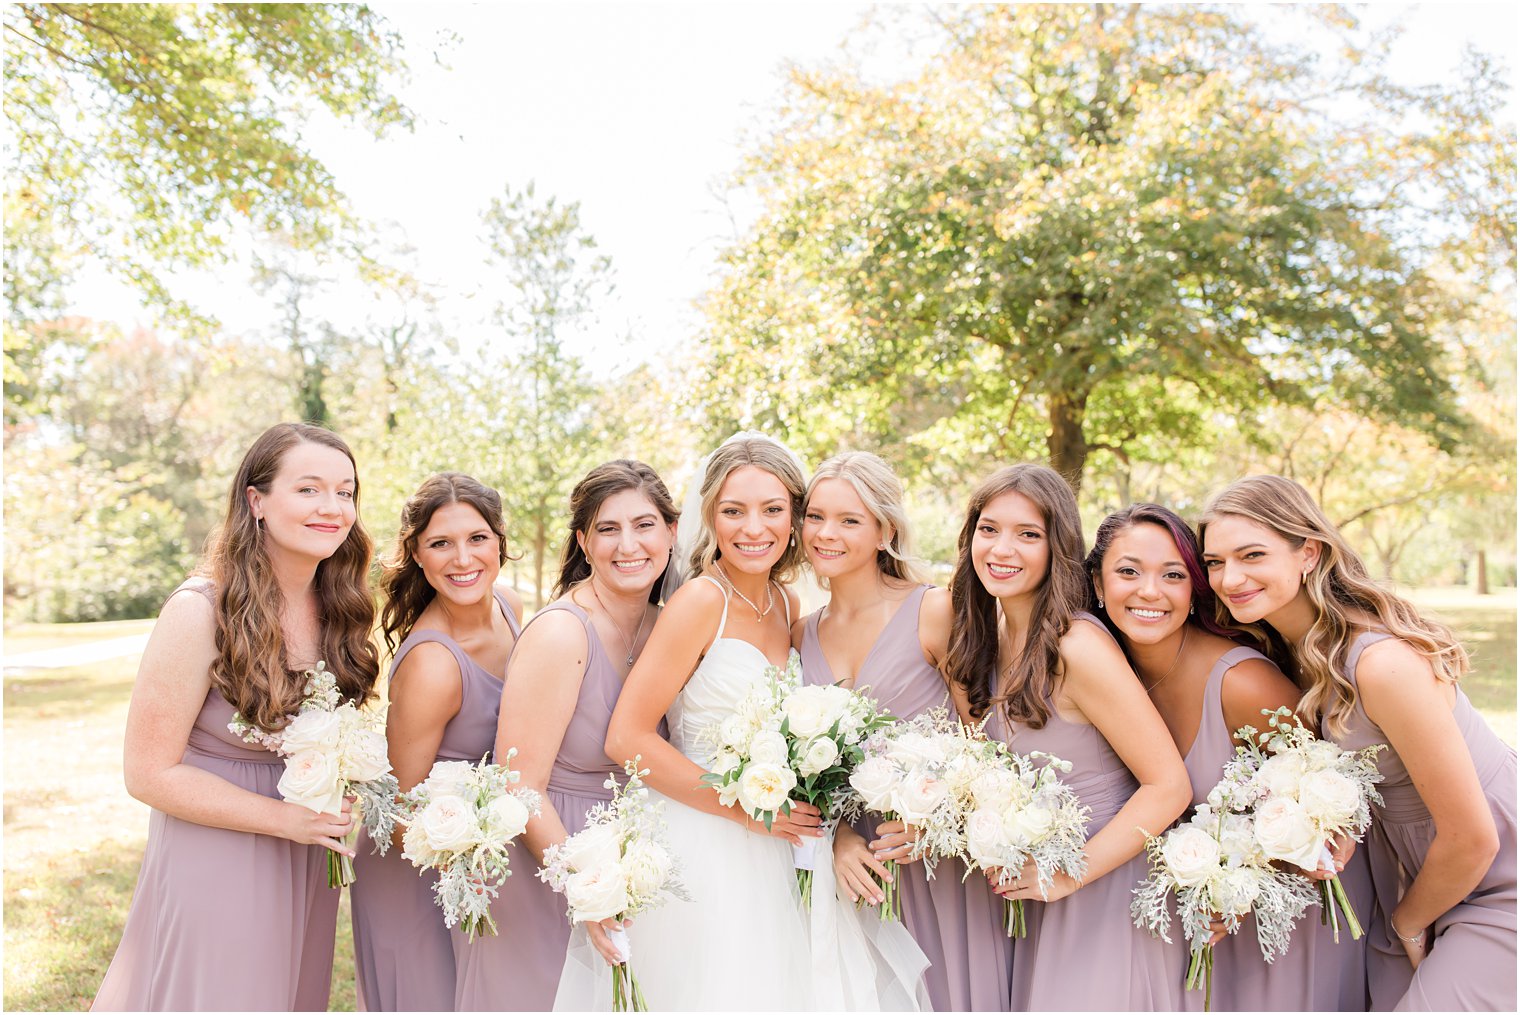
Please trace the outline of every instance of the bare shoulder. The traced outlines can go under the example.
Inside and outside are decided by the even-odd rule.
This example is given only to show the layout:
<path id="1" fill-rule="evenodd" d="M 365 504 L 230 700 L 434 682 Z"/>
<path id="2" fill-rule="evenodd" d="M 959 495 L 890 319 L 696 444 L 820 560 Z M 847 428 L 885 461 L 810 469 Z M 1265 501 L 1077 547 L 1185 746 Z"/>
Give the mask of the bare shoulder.
<path id="1" fill-rule="evenodd" d="M 725 594 L 716 582 L 700 578 L 693 578 L 682 585 L 667 603 L 661 613 L 660 622 L 665 623 L 678 621 L 682 623 L 693 623 L 709 620 L 715 626 L 722 613 L 726 600 Z"/>
<path id="2" fill-rule="evenodd" d="M 583 661 L 589 645 L 584 625 L 578 617 L 568 610 L 554 609 L 539 612 L 522 631 L 514 657 L 552 650 L 557 653 L 578 652 Z"/>
<path id="3" fill-rule="evenodd" d="M 185 655 L 215 656 L 216 608 L 212 600 L 201 589 L 188 585 L 182 585 L 168 596 L 150 635 L 150 644 L 159 647 L 172 647 L 175 652 Z"/>
<path id="4" fill-rule="evenodd" d="M 949 590 L 932 586 L 924 594 L 920 602 L 918 621 L 920 646 L 935 666 L 944 665 L 953 626 L 953 606 Z"/>
<path id="5" fill-rule="evenodd" d="M 1401 638 L 1386 638 L 1370 645 L 1360 654 L 1354 671 L 1359 690 L 1372 693 L 1402 691 L 1429 684 L 1437 680 L 1430 662 L 1417 650 Z"/>
<path id="6" fill-rule="evenodd" d="M 391 689 L 393 698 L 396 691 L 404 687 L 409 694 L 459 694 L 462 676 L 458 661 L 447 647 L 437 642 L 423 642 L 414 646 L 401 661 L 391 679 Z"/>
<path id="7" fill-rule="evenodd" d="M 1260 726 L 1262 713 L 1285 707 L 1295 711 L 1302 696 L 1299 688 L 1275 665 L 1264 658 L 1252 657 L 1236 663 L 1225 672 L 1221 687 L 1221 703 L 1232 728 L 1248 724 Z"/>
<path id="8" fill-rule="evenodd" d="M 1074 617 L 1059 643 L 1062 660 L 1066 665 L 1081 664 L 1084 657 L 1096 653 L 1106 658 L 1114 654 L 1123 655 L 1114 637 L 1101 625 L 1079 617 Z"/>
<path id="9" fill-rule="evenodd" d="M 508 585 L 498 583 L 493 588 L 503 599 L 513 614 L 515 619 L 521 622 L 523 615 L 523 603 L 521 598 L 514 588 Z"/>

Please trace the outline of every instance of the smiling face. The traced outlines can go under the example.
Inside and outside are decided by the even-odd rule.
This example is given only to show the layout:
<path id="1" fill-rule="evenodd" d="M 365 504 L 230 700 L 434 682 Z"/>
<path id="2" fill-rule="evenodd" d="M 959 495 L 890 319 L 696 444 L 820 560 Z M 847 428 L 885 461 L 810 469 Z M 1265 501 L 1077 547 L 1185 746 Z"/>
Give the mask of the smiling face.
<path id="1" fill-rule="evenodd" d="M 1011 491 L 997 496 L 987 503 L 978 516 L 970 547 L 971 564 L 987 592 L 995 598 L 1004 599 L 1034 594 L 1045 580 L 1049 566 L 1050 552 L 1045 518 L 1033 500 L 1019 492 Z"/>
<path id="2" fill-rule="evenodd" d="M 878 552 L 885 537 L 881 524 L 870 512 L 852 485 L 846 480 L 834 478 L 817 481 L 808 500 L 803 523 L 803 546 L 815 573 L 821 579 L 832 579 L 862 568 L 878 569 Z"/>
<path id="3" fill-rule="evenodd" d="M 1128 527 L 1114 536 L 1104 557 L 1095 587 L 1107 614 L 1126 639 L 1134 643 L 1148 645 L 1163 641 L 1186 623 L 1192 601 L 1192 585 L 1180 551 L 1170 533 L 1160 525 L 1142 522 Z"/>
<path id="4" fill-rule="evenodd" d="M 1204 535 L 1203 559 L 1211 587 L 1225 604 L 1237 622 L 1250 623 L 1266 619 L 1296 602 L 1301 594 L 1304 573 L 1312 568 L 1318 558 L 1318 544 L 1311 540 L 1296 548 L 1285 538 L 1270 528 L 1244 516 L 1224 514 L 1208 522 Z"/>
<path id="5" fill-rule="evenodd" d="M 272 556 L 282 555 L 320 561 L 332 556 L 346 539 L 357 518 L 355 502 L 356 479 L 352 463 L 347 456 L 335 448 L 302 441 L 285 452 L 266 493 L 249 486 L 245 491 L 252 514 L 262 522 L 266 547 Z"/>
<path id="6" fill-rule="evenodd" d="M 675 535 L 675 525 L 666 523 L 654 502 L 639 489 L 625 489 L 609 496 L 602 502 L 588 531 L 576 531 L 576 538 L 589 563 L 596 580 L 607 589 L 641 596 L 645 595 L 667 566 Z"/>
<path id="7" fill-rule="evenodd" d="M 713 530 L 721 561 L 727 570 L 768 576 L 787 548 L 792 532 L 791 498 L 786 487 L 777 476 L 757 466 L 743 465 L 730 472 L 719 489 L 714 507 Z"/>
<path id="8" fill-rule="evenodd" d="M 439 596 L 458 605 L 472 605 L 489 595 L 500 569 L 500 541 L 479 511 L 469 503 L 453 502 L 437 508 L 419 535 L 413 558 Z"/>

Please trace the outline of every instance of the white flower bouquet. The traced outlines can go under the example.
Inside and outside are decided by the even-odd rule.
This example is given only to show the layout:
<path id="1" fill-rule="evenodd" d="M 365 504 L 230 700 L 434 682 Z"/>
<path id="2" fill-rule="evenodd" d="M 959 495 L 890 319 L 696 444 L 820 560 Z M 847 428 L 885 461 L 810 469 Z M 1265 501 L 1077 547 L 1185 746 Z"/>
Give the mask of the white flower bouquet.
<path id="1" fill-rule="evenodd" d="M 321 661 L 305 673 L 304 698 L 298 710 L 279 731 L 267 732 L 235 713 L 227 728 L 246 742 L 274 751 L 285 759 L 285 769 L 277 785 L 283 800 L 306 807 L 317 813 L 340 813 L 345 797 L 355 797 L 363 826 L 369 833 L 375 851 L 383 855 L 389 847 L 397 815 L 397 782 L 389 763 L 383 711 L 359 709 L 350 701 L 343 701 L 334 676 Z M 353 883 L 353 864 L 347 855 L 328 851 L 329 886 L 336 888 Z"/>
<path id="2" fill-rule="evenodd" d="M 737 805 L 769 829 L 777 814 L 789 814 L 793 800 L 817 805 L 826 822 L 837 815 L 849 794 L 849 772 L 863 759 L 862 740 L 896 720 L 881 712 L 869 696 L 835 685 L 803 685 L 799 657 L 793 651 L 785 668 L 767 666 L 763 681 L 755 686 L 720 724 L 704 734 L 713 749 L 710 771 L 702 780 L 717 789 L 724 806 Z M 798 881 L 804 901 L 809 901 L 818 839 L 797 848 Z"/>
<path id="3" fill-rule="evenodd" d="M 1211 1007 L 1213 962 L 1211 922 L 1215 913 L 1222 916 L 1228 934 L 1237 933 L 1245 916 L 1254 913 L 1258 943 L 1264 960 L 1269 963 L 1287 950 L 1294 924 L 1315 900 L 1315 890 L 1299 875 L 1278 869 L 1256 840 L 1251 817 L 1231 807 L 1232 800 L 1240 799 L 1241 783 L 1224 781 L 1210 795 L 1210 802 L 1198 805 L 1189 821 L 1146 841 L 1151 866 L 1148 878 L 1135 888 L 1131 911 L 1136 924 L 1170 943 L 1171 908 L 1167 898 L 1173 894 L 1191 956 L 1184 988 L 1205 990 L 1204 1010 Z"/>
<path id="4" fill-rule="evenodd" d="M 438 871 L 434 894 L 448 928 L 458 924 L 472 939 L 478 935 L 495 935 L 498 931 L 489 909 L 506 878 L 511 875 L 508 847 L 541 808 L 539 794 L 534 790 L 514 787 L 520 776 L 509 767 L 516 750 L 509 751 L 505 764 L 444 761 L 434 763 L 427 778 L 402 796 L 404 815 L 403 856 L 418 868 Z"/>
<path id="5" fill-rule="evenodd" d="M 1229 794 L 1236 807 L 1251 814 L 1255 839 L 1266 856 L 1293 864 L 1305 870 L 1335 870 L 1328 842 L 1343 834 L 1359 841 L 1371 822 L 1371 805 L 1382 801 L 1375 784 L 1382 779 L 1375 762 L 1380 745 L 1346 752 L 1302 725 L 1292 711 L 1284 707 L 1267 714 L 1269 730 L 1262 734 L 1249 725 L 1235 735 L 1244 745 L 1225 769 L 1225 781 L 1239 788 Z M 1338 942 L 1341 917 L 1345 919 L 1354 941 L 1364 932 L 1338 876 L 1321 882 L 1323 920 L 1329 923 Z"/>
<path id="6" fill-rule="evenodd" d="M 610 776 L 605 785 L 615 793 L 611 801 L 591 810 L 584 830 L 547 849 L 538 877 L 566 897 L 570 923 L 631 918 L 661 905 L 670 898 L 687 898 L 680 883 L 677 859 L 664 842 L 663 803 L 651 803 L 638 766 L 638 757 L 624 766 L 629 780 L 622 786 Z M 613 1011 L 649 1011 L 630 964 L 631 950 L 624 930 L 608 932 L 624 960 L 613 968 Z"/>

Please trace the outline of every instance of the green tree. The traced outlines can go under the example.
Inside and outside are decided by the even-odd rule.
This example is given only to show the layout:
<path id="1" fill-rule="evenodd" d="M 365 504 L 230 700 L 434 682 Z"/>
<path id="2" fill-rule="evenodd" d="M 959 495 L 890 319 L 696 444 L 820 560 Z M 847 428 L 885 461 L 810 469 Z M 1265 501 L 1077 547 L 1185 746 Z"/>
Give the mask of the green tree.
<path id="1" fill-rule="evenodd" d="M 1409 120 L 1352 119 L 1350 98 L 1393 95 L 1366 41 L 1327 64 L 1272 47 L 1256 24 L 1234 9 L 1134 5 L 976 5 L 928 13 L 938 45 L 915 77 L 884 83 L 849 65 L 793 70 L 784 106 L 740 176 L 762 205 L 756 224 L 725 254 L 725 274 L 709 296 L 699 399 L 713 431 L 744 421 L 879 449 L 920 443 L 924 459 L 949 446 L 976 456 L 1024 454 L 1042 438 L 1051 463 L 1078 485 L 1094 449 L 1130 456 L 1150 442 L 1164 456 L 1208 433 L 1208 414 L 1328 399 L 1364 414 L 1414 427 L 1449 449 L 1468 424 L 1451 394 L 1451 366 L 1434 332 L 1456 309 L 1430 274 L 1421 223 L 1462 211 L 1392 185 L 1423 166 L 1460 164 L 1491 109 L 1475 108 L 1465 126 L 1439 140 Z M 1513 181 L 1465 175 L 1461 185 L 1513 201 Z M 1329 27 L 1356 35 L 1350 16 L 1330 11 Z"/>

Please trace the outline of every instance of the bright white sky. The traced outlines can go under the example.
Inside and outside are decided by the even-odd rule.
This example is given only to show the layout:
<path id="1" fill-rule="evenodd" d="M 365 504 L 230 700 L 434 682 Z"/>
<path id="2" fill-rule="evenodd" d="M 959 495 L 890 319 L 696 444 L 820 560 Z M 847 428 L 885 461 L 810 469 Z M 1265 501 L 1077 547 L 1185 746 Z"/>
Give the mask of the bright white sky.
<path id="1" fill-rule="evenodd" d="M 711 279 L 717 250 L 735 234 L 723 180 L 739 162 L 744 139 L 777 104 L 785 64 L 828 61 L 857 27 L 866 5 L 850 3 L 556 3 L 381 3 L 376 5 L 405 36 L 414 75 L 402 96 L 418 116 L 418 128 L 383 142 L 323 121 L 306 134 L 363 216 L 398 223 L 417 252 L 422 274 L 440 288 L 444 320 L 456 336 L 486 338 L 498 291 L 484 263 L 479 214 L 504 187 L 535 181 L 538 193 L 581 202 L 583 225 L 612 259 L 617 290 L 576 348 L 601 374 L 673 351 L 697 330 L 694 302 Z M 1511 4 L 1382 5 L 1367 13 L 1368 22 L 1399 21 L 1407 28 L 1396 50 L 1395 72 L 1413 84 L 1451 72 L 1465 44 L 1504 56 L 1514 76 L 1520 18 Z M 240 270 L 226 269 L 187 281 L 186 292 L 235 332 L 267 329 L 276 311 L 250 291 Z M 73 293 L 77 312 L 101 318 L 152 323 L 127 292 L 90 271 Z M 356 319 L 368 303 L 362 293 L 339 293 L 322 310 L 337 320 Z M 442 47 L 449 68 L 436 65 L 431 54 Z M 439 38 L 453 32 L 458 42 L 440 46 Z"/>

